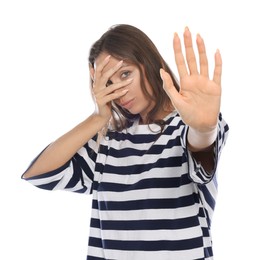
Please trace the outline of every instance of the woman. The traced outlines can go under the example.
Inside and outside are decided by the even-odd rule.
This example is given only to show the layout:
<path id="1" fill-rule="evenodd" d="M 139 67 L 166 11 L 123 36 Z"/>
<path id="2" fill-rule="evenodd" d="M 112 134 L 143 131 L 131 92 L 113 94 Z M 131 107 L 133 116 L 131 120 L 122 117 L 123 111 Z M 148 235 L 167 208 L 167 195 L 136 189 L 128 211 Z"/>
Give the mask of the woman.
<path id="1" fill-rule="evenodd" d="M 89 63 L 93 97 L 96 105 L 95 112 L 80 124 L 48 146 L 34 161 L 22 177 L 40 188 L 51 190 L 61 189 L 93 195 L 88 253 L 87 260 L 113 259 L 118 260 L 129 259 L 187 259 L 212 259 L 213 255 L 210 229 L 216 194 L 216 170 L 221 151 L 226 141 L 228 126 L 222 118 L 220 112 L 222 62 L 220 52 L 216 52 L 213 79 L 209 78 L 208 65 L 204 42 L 199 34 L 196 39 L 199 57 L 199 69 L 194 53 L 191 34 L 187 27 L 184 33 L 185 57 L 183 55 L 179 36 L 175 33 L 173 43 L 175 58 L 180 80 L 180 86 L 170 69 L 150 39 L 141 30 L 129 25 L 118 25 L 111 28 L 92 46 L 89 56 Z"/>

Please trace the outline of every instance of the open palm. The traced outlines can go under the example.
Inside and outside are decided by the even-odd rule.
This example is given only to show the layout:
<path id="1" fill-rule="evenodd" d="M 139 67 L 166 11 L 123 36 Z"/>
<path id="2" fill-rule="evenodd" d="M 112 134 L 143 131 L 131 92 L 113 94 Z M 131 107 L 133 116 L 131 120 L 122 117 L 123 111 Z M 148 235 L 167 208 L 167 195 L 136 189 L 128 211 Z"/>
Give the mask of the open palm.
<path id="1" fill-rule="evenodd" d="M 215 65 L 213 79 L 209 79 L 208 64 L 204 42 L 200 35 L 197 35 L 197 45 L 199 56 L 199 62 L 200 70 L 198 70 L 197 62 L 193 48 L 191 34 L 187 27 L 184 33 L 184 41 L 186 56 L 186 61 L 183 55 L 179 37 L 175 32 L 173 43 L 176 63 L 180 79 L 180 91 L 178 92 L 174 86 L 170 75 L 161 69 L 161 76 L 163 80 L 163 86 L 165 90 L 185 124 L 189 125 L 189 126 L 202 132 L 208 131 L 216 126 L 220 108 L 221 92 L 221 77 L 222 63 L 219 51 L 216 52 L 215 57 Z"/>

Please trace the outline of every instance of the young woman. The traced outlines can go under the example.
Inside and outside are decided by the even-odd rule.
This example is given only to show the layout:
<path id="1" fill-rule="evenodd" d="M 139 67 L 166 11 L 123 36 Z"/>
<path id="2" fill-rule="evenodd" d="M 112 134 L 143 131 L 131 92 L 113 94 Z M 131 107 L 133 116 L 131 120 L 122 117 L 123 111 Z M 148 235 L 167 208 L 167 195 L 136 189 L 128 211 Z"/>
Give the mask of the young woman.
<path id="1" fill-rule="evenodd" d="M 175 33 L 173 43 L 175 58 L 180 79 L 179 83 L 151 40 L 141 30 L 129 25 L 118 25 L 111 28 L 92 46 L 89 56 L 89 67 L 91 78 L 91 87 L 96 106 L 95 112 L 77 126 L 49 145 L 33 162 L 22 177 L 37 187 L 50 190 L 66 190 L 92 195 L 92 206 L 89 243 L 87 260 L 98 260 L 109 259 L 113 260 L 170 259 L 212 259 L 213 255 L 210 229 L 217 189 L 216 172 L 218 161 L 227 136 L 228 128 L 220 113 L 222 60 L 219 50 L 215 54 L 215 64 L 213 78 L 209 78 L 207 57 L 203 38 L 198 34 L 196 40 L 199 59 L 198 66 L 193 47 L 191 33 L 187 27 L 184 33 L 185 57 L 183 53 L 179 36 Z"/>

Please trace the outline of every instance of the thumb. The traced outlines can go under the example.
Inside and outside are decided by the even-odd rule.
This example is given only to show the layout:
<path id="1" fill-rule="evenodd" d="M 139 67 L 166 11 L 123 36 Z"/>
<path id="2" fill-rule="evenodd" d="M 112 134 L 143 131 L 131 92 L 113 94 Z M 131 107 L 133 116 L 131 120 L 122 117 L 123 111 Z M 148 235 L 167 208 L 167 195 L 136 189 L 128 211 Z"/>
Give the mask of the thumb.
<path id="1" fill-rule="evenodd" d="M 161 68 L 160 70 L 160 74 L 161 78 L 163 81 L 163 87 L 165 91 L 171 100 L 177 100 L 179 98 L 179 94 L 173 83 L 172 79 L 169 73 L 168 73 L 163 69 Z"/>

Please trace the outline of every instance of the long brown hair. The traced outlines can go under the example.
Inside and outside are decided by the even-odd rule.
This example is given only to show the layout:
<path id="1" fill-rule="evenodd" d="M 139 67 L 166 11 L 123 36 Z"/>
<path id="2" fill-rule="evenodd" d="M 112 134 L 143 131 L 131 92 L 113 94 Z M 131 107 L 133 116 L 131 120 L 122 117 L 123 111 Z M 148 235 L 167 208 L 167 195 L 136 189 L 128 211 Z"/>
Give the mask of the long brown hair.
<path id="1" fill-rule="evenodd" d="M 134 26 L 123 24 L 113 26 L 106 32 L 92 46 L 89 53 L 89 63 L 93 68 L 96 59 L 103 51 L 118 59 L 126 60 L 138 67 L 141 77 L 141 87 L 143 92 L 147 98 L 155 103 L 155 105 L 151 111 L 150 110 L 147 116 L 147 123 L 156 123 L 160 124 L 164 123 L 160 120 L 156 120 L 157 113 L 164 108 L 169 107 L 173 108 L 170 99 L 167 95 L 162 86 L 162 80 L 159 72 L 161 67 L 171 75 L 175 87 L 179 91 L 179 85 L 173 73 L 165 61 L 162 57 L 154 44 L 148 36 L 139 29 Z M 129 123 L 132 120 L 139 117 L 139 115 L 134 115 L 112 102 L 112 117 L 114 128 L 118 130 L 124 129 Z M 143 75 L 144 75 L 152 88 L 152 94 L 148 93 L 144 79 Z"/>

